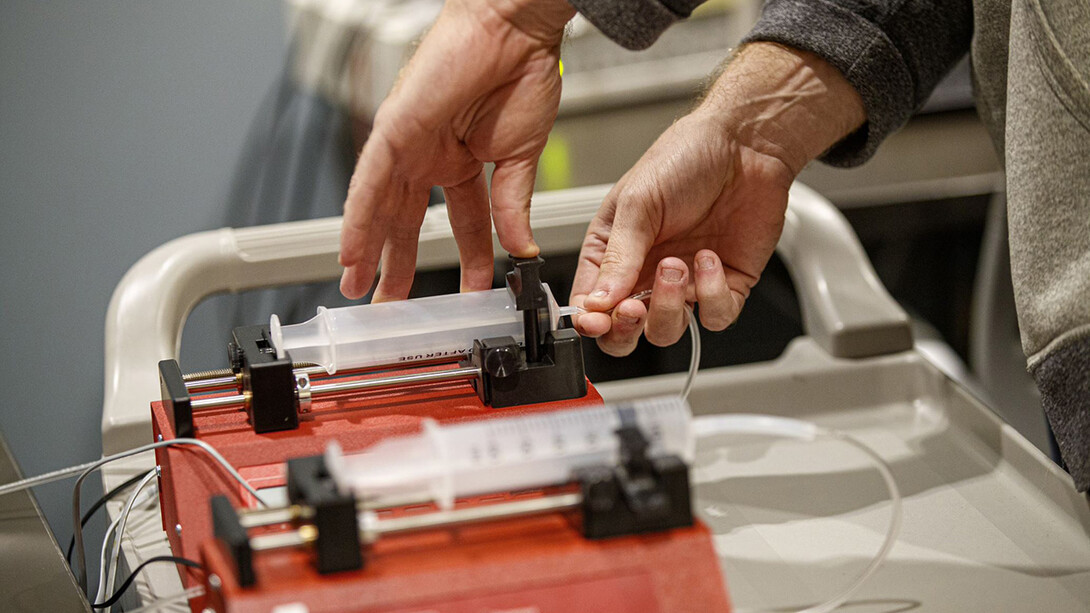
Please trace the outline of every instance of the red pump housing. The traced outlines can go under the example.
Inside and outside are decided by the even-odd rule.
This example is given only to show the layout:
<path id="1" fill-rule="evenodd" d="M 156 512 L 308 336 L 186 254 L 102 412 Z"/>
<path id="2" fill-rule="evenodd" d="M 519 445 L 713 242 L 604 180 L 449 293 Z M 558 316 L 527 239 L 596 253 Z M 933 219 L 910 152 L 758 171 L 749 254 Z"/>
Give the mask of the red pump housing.
<path id="1" fill-rule="evenodd" d="M 591 541 L 581 536 L 576 512 L 558 512 L 388 537 L 368 548 L 364 569 L 319 575 L 306 548 L 258 552 L 254 554 L 255 585 L 243 589 L 235 579 L 231 559 L 213 536 L 209 501 L 215 494 L 226 494 L 236 508 L 255 507 L 257 502 L 204 453 L 181 445 L 156 449 L 163 525 L 174 554 L 203 561 L 207 573 L 187 571 L 182 576 L 187 587 L 203 579 L 207 595 L 190 601 L 191 609 L 230 612 L 269 611 L 286 604 L 282 613 L 332 611 L 400 613 L 546 613 L 576 611 L 603 613 L 667 613 L 695 611 L 729 611 L 729 603 L 708 529 L 701 525 L 658 533 Z M 289 459 L 320 454 L 331 441 L 337 441 L 346 452 L 359 451 L 386 437 L 417 432 L 426 417 L 446 423 L 554 411 L 603 403 L 600 396 L 589 383 L 587 395 L 579 399 L 499 409 L 483 405 L 469 382 L 452 382 L 381 392 L 363 392 L 316 400 L 295 430 L 255 434 L 242 409 L 210 409 L 193 413 L 195 437 L 215 447 L 257 490 L 285 485 L 284 462 Z M 177 436 L 161 402 L 152 403 L 154 436 L 169 440 Z"/>

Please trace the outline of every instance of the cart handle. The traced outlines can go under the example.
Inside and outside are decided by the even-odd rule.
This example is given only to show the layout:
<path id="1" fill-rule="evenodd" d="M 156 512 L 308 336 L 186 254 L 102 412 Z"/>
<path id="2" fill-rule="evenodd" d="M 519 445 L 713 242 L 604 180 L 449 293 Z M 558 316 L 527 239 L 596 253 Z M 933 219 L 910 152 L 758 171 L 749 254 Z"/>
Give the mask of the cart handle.
<path id="1" fill-rule="evenodd" d="M 102 424 L 104 453 L 115 453 L 145 442 L 150 422 L 148 403 L 159 397 L 157 362 L 178 356 L 184 323 L 196 304 L 214 294 L 336 279 L 342 271 L 337 262 L 341 217 L 236 229 L 227 228 L 188 235 L 169 242 L 147 254 L 128 270 L 112 295 L 105 326 L 105 386 Z M 797 183 L 791 189 L 784 230 L 778 247 L 798 290 L 806 333 L 834 357 L 860 358 L 907 350 L 913 345 L 907 315 L 883 288 L 850 226 L 834 206 L 811 189 Z M 579 250 L 585 229 L 611 187 L 603 185 L 537 194 L 530 214 L 536 242 L 554 254 Z M 433 206 L 427 212 L 419 239 L 418 270 L 457 267 L 458 257 L 445 206 Z M 494 251 L 501 249 L 494 235 Z"/>

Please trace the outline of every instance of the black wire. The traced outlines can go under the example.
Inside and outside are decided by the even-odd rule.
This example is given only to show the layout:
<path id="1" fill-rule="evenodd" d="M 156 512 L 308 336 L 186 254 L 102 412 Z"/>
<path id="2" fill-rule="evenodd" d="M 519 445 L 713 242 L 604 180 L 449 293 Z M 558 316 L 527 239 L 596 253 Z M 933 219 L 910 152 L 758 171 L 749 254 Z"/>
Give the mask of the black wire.
<path id="1" fill-rule="evenodd" d="M 123 490 L 137 483 L 146 476 L 146 472 L 134 476 L 111 490 L 98 499 L 83 516 L 81 520 L 81 527 L 85 526 L 94 514 L 111 499 Z M 75 537 L 74 533 L 67 548 L 66 559 L 71 565 L 71 558 L 75 542 Z"/>
<path id="2" fill-rule="evenodd" d="M 97 609 L 110 607 L 118 602 L 123 594 L 132 583 L 140 572 L 147 566 L 153 563 L 164 562 L 171 562 L 176 564 L 198 569 L 204 570 L 202 565 L 188 558 L 171 556 L 163 555 L 165 556 L 158 556 L 147 559 L 134 570 L 109 599 L 101 603 L 95 603 L 90 606 Z"/>

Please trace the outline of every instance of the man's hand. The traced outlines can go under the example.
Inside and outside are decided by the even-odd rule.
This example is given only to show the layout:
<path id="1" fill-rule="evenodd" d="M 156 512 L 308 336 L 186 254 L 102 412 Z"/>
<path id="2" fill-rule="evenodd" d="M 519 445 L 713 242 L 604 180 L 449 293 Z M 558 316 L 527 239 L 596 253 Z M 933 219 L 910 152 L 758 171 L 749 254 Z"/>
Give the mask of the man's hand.
<path id="1" fill-rule="evenodd" d="M 558 62 L 564 26 L 575 12 L 564 0 L 449 0 L 387 99 L 377 111 L 372 132 L 364 148 L 349 187 L 341 239 L 340 263 L 346 267 L 340 290 L 349 298 L 360 298 L 370 289 L 381 257 L 381 278 L 373 296 L 374 302 L 405 298 L 411 287 L 415 268 L 418 236 L 432 185 L 443 186 L 452 228 L 459 247 L 462 291 L 490 288 L 493 274 L 492 220 L 502 246 L 515 256 L 530 257 L 538 253 L 529 227 L 529 209 L 538 161 L 557 113 L 561 89 Z M 495 162 L 490 199 L 483 171 L 483 162 Z"/>
<path id="2" fill-rule="evenodd" d="M 631 353 L 641 332 L 656 346 L 676 343 L 686 327 L 685 303 L 699 301 L 701 322 L 711 330 L 723 330 L 736 319 L 774 249 L 782 229 L 790 184 L 805 164 L 862 124 L 865 115 L 859 95 L 834 68 L 812 55 L 771 44 L 759 43 L 747 46 L 718 79 L 699 108 L 670 127 L 630 171 L 615 185 L 587 230 L 570 302 L 588 310 L 575 321 L 582 334 L 598 338 L 601 349 L 615 356 Z M 648 287 L 653 289 L 649 305 L 625 297 Z"/>

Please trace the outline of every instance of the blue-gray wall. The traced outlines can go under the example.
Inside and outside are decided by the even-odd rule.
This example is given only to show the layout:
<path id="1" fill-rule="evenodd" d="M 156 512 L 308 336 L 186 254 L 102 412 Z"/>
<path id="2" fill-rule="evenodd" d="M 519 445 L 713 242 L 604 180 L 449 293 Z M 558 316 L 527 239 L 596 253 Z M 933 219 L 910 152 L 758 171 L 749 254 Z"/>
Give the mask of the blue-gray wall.
<path id="1" fill-rule="evenodd" d="M 27 476 L 93 459 L 101 453 L 100 422 L 102 399 L 104 317 L 111 292 L 129 266 L 152 248 L 176 236 L 222 225 L 222 207 L 243 139 L 260 103 L 279 73 L 287 47 L 281 3 L 269 2 L 143 0 L 139 2 L 51 2 L 4 0 L 0 5 L 0 369 L 4 383 L 0 398 L 0 427 Z M 68 540 L 71 481 L 36 491 L 59 539 Z"/>

